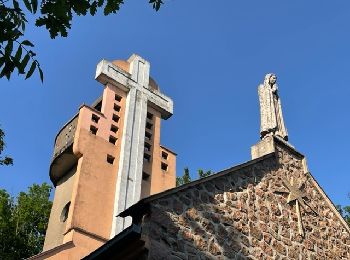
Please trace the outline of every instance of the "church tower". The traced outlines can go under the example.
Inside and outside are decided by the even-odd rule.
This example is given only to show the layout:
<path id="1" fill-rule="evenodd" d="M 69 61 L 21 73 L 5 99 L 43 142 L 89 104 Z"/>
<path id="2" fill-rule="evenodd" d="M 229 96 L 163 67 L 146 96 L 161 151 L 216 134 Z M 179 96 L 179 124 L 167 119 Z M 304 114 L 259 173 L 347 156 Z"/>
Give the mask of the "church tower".
<path id="1" fill-rule="evenodd" d="M 130 219 L 117 217 L 120 212 L 147 196 L 175 187 L 176 171 L 176 154 L 160 144 L 160 120 L 171 118 L 173 111 L 173 103 L 171 99 L 160 92 L 158 85 L 150 76 L 150 63 L 134 53 L 127 61 L 118 60 L 111 62 L 103 60 L 97 65 L 96 78 L 103 86 L 103 94 L 92 106 L 82 105 L 76 115 L 63 126 L 56 136 L 53 157 L 50 167 L 50 177 L 56 189 L 44 246 L 43 253 L 30 259 L 81 259 L 116 235 L 130 224 Z"/>

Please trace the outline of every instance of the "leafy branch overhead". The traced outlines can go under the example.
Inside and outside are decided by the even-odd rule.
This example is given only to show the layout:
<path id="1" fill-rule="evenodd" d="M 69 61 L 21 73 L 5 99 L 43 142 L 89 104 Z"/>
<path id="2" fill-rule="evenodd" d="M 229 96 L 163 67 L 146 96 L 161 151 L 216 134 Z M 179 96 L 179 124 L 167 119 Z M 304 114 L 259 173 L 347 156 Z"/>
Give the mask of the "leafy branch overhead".
<path id="1" fill-rule="evenodd" d="M 0 165 L 12 165 L 13 163 L 13 159 L 7 156 L 4 157 L 0 156 Z M 5 134 L 1 128 L 0 129 L 0 155 L 1 155 L 5 147 L 5 143 L 4 140 Z"/>
<path id="2" fill-rule="evenodd" d="M 33 50 L 34 44 L 29 40 L 25 38 L 25 32 L 28 21 L 25 15 L 37 15 L 35 22 L 36 27 L 45 27 L 49 32 L 51 38 L 53 39 L 58 36 L 67 37 L 72 24 L 73 15 L 86 16 L 88 13 L 94 17 L 98 9 L 103 9 L 104 15 L 116 13 L 124 2 L 121 0 L 45 0 L 41 1 L 35 0 L 12 1 L 8 0 L 0 0 L 0 78 L 6 77 L 8 81 L 15 70 L 20 74 L 25 75 L 25 79 L 30 78 L 37 69 L 42 82 L 43 80 L 43 72 L 39 63 Z M 163 3 L 162 0 L 149 0 L 149 2 L 157 12 Z"/>

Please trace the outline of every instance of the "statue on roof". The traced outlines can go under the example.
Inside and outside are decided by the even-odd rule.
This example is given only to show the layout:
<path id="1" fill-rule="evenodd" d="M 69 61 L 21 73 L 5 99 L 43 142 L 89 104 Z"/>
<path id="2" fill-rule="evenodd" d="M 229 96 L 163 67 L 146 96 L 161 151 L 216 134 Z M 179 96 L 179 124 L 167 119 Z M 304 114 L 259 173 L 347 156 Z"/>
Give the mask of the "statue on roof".
<path id="1" fill-rule="evenodd" d="M 259 85 L 258 90 L 260 105 L 260 114 L 261 118 L 260 133 L 260 138 L 264 139 L 268 136 L 277 136 L 282 138 L 286 141 L 288 141 L 288 135 L 287 130 L 285 126 L 282 114 L 281 102 L 278 93 L 278 88 L 276 83 L 277 79 L 275 74 L 270 73 L 265 76 L 264 83 Z"/>

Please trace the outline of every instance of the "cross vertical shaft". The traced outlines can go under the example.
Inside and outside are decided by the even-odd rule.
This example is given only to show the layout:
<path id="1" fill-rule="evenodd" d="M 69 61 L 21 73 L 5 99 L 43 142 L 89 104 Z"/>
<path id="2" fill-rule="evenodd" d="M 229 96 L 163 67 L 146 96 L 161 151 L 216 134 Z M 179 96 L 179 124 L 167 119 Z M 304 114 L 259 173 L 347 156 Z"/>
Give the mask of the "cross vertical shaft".
<path id="1" fill-rule="evenodd" d="M 118 217 L 117 215 L 141 199 L 141 190 L 144 152 L 145 130 L 147 111 L 149 105 L 161 111 L 162 117 L 166 119 L 172 115 L 173 107 L 172 100 L 159 92 L 149 88 L 150 63 L 136 55 L 132 55 L 128 61 L 130 65 L 128 74 L 109 62 L 103 61 L 98 65 L 96 75 L 97 80 L 104 84 L 109 83 L 122 88 L 126 89 L 127 93 L 125 115 L 119 162 L 115 193 L 115 198 L 111 237 L 113 237 L 131 224 L 131 219 Z"/>

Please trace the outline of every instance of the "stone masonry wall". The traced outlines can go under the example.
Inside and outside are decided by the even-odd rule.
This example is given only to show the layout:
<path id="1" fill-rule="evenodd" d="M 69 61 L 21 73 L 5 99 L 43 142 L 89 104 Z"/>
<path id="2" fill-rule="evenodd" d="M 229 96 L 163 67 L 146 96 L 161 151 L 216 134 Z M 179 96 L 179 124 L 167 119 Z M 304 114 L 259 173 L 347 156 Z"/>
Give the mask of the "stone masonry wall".
<path id="1" fill-rule="evenodd" d="M 276 156 L 272 156 L 228 174 L 211 179 L 173 194 L 162 197 L 151 202 L 149 213 L 143 218 L 142 232 L 149 249 L 149 259 L 350 259 L 350 235 L 321 193 L 315 187 L 314 181 L 310 175 L 303 172 L 301 158 L 281 146 L 277 148 Z M 304 236 L 299 234 L 295 200 L 287 204 L 288 189 L 282 184 L 282 180 L 291 180 L 292 176 L 300 189 L 306 193 L 305 201 L 309 207 L 300 207 Z"/>

